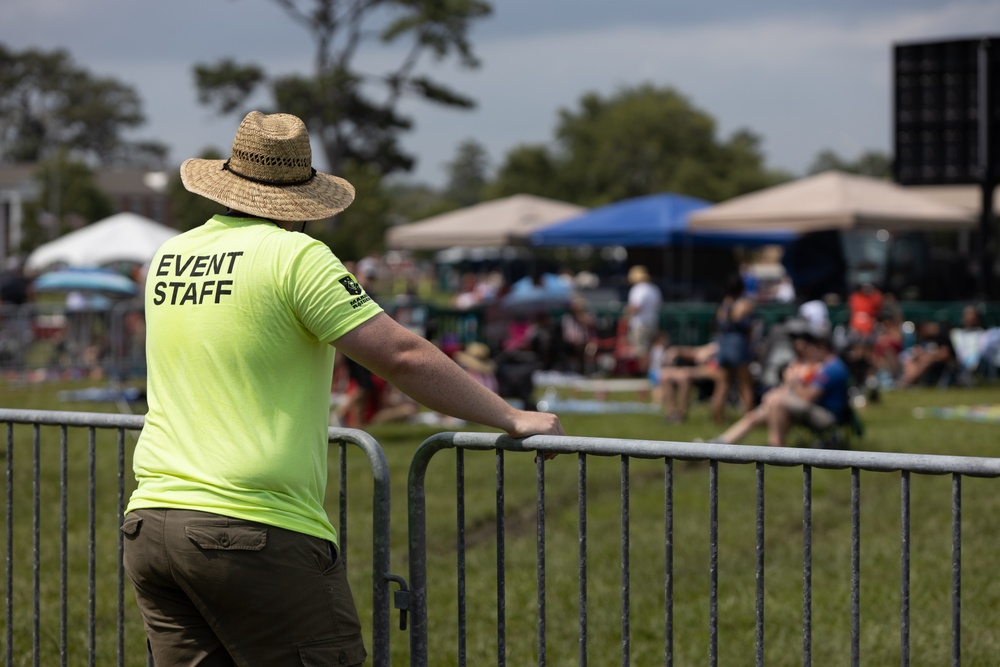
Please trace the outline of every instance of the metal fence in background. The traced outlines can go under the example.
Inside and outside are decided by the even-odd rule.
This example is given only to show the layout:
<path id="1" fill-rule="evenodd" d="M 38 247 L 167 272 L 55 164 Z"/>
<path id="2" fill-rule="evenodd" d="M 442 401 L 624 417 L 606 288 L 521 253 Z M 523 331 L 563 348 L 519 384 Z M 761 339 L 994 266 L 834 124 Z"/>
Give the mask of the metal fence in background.
<path id="1" fill-rule="evenodd" d="M 126 470 L 135 434 L 142 428 L 143 416 L 93 413 L 0 409 L 0 421 L 6 431 L 5 536 L 5 608 L 4 665 L 150 664 L 138 611 L 126 616 L 125 577 L 122 566 L 123 538 L 118 529 L 127 500 L 125 480 L 131 480 L 131 470 Z M 388 666 L 392 583 L 405 590 L 405 580 L 389 572 L 389 472 L 381 447 L 366 433 L 351 429 L 330 428 L 329 438 L 339 455 L 339 536 L 342 558 L 348 557 L 348 447 L 356 447 L 365 455 L 373 477 L 372 500 L 372 643 L 373 665 Z"/>
<path id="2" fill-rule="evenodd" d="M 832 554 L 813 550 L 814 469 L 850 471 L 849 510 L 842 523 L 850 526 L 850 601 L 842 613 L 850 615 L 850 641 L 838 646 L 838 655 L 861 665 L 862 604 L 861 575 L 861 472 L 899 473 L 899 637 L 899 664 L 911 664 L 911 475 L 951 476 L 951 561 L 939 568 L 951 576 L 951 665 L 961 664 L 962 608 L 962 485 L 964 477 L 1000 477 L 1000 459 L 684 443 L 593 438 L 535 436 L 522 441 L 485 433 L 444 433 L 426 440 L 413 457 L 408 483 L 412 625 L 411 665 L 429 666 L 446 651 L 460 664 L 483 664 L 481 652 L 473 663 L 468 663 L 468 604 L 475 601 L 479 618 L 484 615 L 482 582 L 466 580 L 469 530 L 482 537 L 484 517 L 495 517 L 495 576 L 496 665 L 507 665 L 509 642 L 521 643 L 518 664 L 526 664 L 523 616 L 533 611 L 537 626 L 534 653 L 538 666 L 548 663 L 547 583 L 552 573 L 547 571 L 546 523 L 565 511 L 573 500 L 557 490 L 555 503 L 546 491 L 546 461 L 535 456 L 536 602 L 532 611 L 521 597 L 513 614 L 522 632 L 510 638 L 506 579 L 509 567 L 507 534 L 511 508 L 506 507 L 508 485 L 506 453 L 526 454 L 538 451 L 576 456 L 578 619 L 576 665 L 587 666 L 594 629 L 588 622 L 594 610 L 606 611 L 609 605 L 620 612 L 620 665 L 633 664 L 631 602 L 633 565 L 641 563 L 648 578 L 650 559 L 661 559 L 662 579 L 655 585 L 645 577 L 638 582 L 643 591 L 659 588 L 664 615 L 659 623 L 662 665 L 675 665 L 675 583 L 693 577 L 690 571 L 679 575 L 674 568 L 675 549 L 685 543 L 675 535 L 676 467 L 703 461 L 708 470 L 707 509 L 707 545 L 700 577 L 707 578 L 707 617 L 707 664 L 718 665 L 720 626 L 726 619 L 726 610 L 720 608 L 720 576 L 725 560 L 719 557 L 720 468 L 728 464 L 754 465 L 753 541 L 753 584 L 746 586 L 755 598 L 755 637 L 743 655 L 754 654 L 756 666 L 765 664 L 765 601 L 772 596 L 765 586 L 766 545 L 765 536 L 765 484 L 769 470 L 801 468 L 802 528 L 778 527 L 782 540 L 800 539 L 788 533 L 798 532 L 802 543 L 801 572 L 780 572 L 777 580 L 801 577 L 801 617 L 802 665 L 813 665 L 814 563 Z M 427 607 L 434 591 L 453 591 L 448 581 L 428 581 L 427 476 L 432 459 L 443 450 L 455 450 L 456 570 L 456 647 L 429 650 L 428 623 L 441 631 L 440 609 Z M 587 511 L 607 511 L 611 501 L 606 492 L 602 501 L 588 503 L 588 465 L 595 459 L 619 458 L 619 560 L 603 559 L 596 568 L 589 562 L 590 536 Z M 630 508 L 635 477 L 630 470 L 637 460 L 662 462 L 663 513 L 659 520 L 665 550 L 651 553 L 636 550 Z M 473 528 L 467 527 L 467 515 L 472 513 L 466 485 L 467 451 L 495 453 L 495 509 L 478 512 Z M 609 594 L 609 587 L 594 585 L 592 569 L 610 576 L 620 562 L 619 600 L 595 594 L 595 589 Z M 993 616 L 972 618 L 975 631 L 992 633 Z M 435 481 L 434 511 L 441 511 L 441 482 Z M 644 619 L 643 648 L 651 642 L 649 619 Z M 881 614 L 879 601 L 871 601 L 866 614 Z M 601 638 L 618 631 L 605 626 L 596 631 Z M 831 655 L 817 656 L 817 664 L 830 664 Z M 654 483 L 647 474 L 641 481 L 644 489 Z M 947 618 L 947 609 L 935 609 L 936 617 Z M 687 627 L 683 634 L 698 636 L 697 628 Z M 514 520 L 525 523 L 522 506 Z M 434 535 L 437 551 L 444 536 Z M 823 607 L 825 617 L 839 612 Z M 564 646 L 560 663 L 569 660 Z M 606 655 L 596 664 L 611 664 Z M 647 652 L 643 664 L 653 664 Z M 516 532 L 529 533 L 521 524 Z M 875 485 L 886 479 L 878 474 Z"/>
<path id="3" fill-rule="evenodd" d="M 42 302 L 19 305 L 0 305 L 0 371 L 14 376 L 37 374 L 59 377 L 80 377 L 97 373 L 120 380 L 145 377 L 145 323 L 143 302 L 140 298 L 115 301 L 90 310 L 68 311 L 63 303 Z M 472 341 L 487 342 L 499 349 L 507 332 L 503 312 L 481 307 L 470 310 L 461 310 L 405 300 L 386 299 L 386 310 L 408 328 L 442 346 L 463 346 Z M 714 332 L 715 303 L 666 303 L 661 310 L 660 326 L 674 344 L 697 345 L 710 341 Z M 902 302 L 901 308 L 906 318 L 914 322 L 931 321 L 958 325 L 965 302 Z M 619 303 L 594 303 L 592 307 L 602 337 L 615 336 L 623 306 Z M 765 329 L 795 314 L 795 306 L 771 303 L 759 305 L 758 314 Z M 985 326 L 1000 326 L 1000 304 L 978 304 Z M 833 325 L 847 324 L 848 312 L 844 303 L 829 308 Z M 557 317 L 562 312 L 556 307 L 550 314 Z"/>
<path id="4" fill-rule="evenodd" d="M 25 375 L 40 374 L 51 377 L 75 378 L 92 376 L 96 373 L 122 380 L 145 377 L 145 327 L 143 303 L 140 298 L 103 303 L 98 307 L 70 310 L 62 303 L 43 302 L 0 306 L 0 371 L 19 380 Z"/>

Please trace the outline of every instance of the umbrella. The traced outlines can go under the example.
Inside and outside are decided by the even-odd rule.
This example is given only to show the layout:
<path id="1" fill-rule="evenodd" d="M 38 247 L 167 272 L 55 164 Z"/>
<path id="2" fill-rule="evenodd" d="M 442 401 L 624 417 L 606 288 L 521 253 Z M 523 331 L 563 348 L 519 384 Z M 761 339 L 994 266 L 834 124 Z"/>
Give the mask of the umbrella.
<path id="1" fill-rule="evenodd" d="M 34 282 L 34 290 L 41 292 L 66 292 L 73 291 L 102 293 L 111 295 L 128 296 L 135 295 L 138 291 L 136 283 L 126 276 L 110 270 L 93 268 L 69 268 L 48 272 L 38 276 Z"/>

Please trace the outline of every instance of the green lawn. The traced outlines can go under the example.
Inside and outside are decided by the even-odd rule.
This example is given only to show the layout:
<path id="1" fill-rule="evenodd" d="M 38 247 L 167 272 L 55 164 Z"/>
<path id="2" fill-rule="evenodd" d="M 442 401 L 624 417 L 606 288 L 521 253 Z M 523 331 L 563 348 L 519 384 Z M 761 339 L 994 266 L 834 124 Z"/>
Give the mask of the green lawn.
<path id="1" fill-rule="evenodd" d="M 951 477 L 912 477 L 910 656 L 913 665 L 949 664 L 951 651 Z M 861 473 L 861 664 L 884 665 L 900 663 L 900 474 Z M 812 661 L 816 666 L 850 663 L 851 472 L 814 470 L 813 475 Z M 755 649 L 755 467 L 722 464 L 719 468 L 718 645 L 720 665 L 753 665 Z M 802 470 L 769 467 L 766 471 L 765 661 L 769 665 L 802 665 Z M 707 665 L 709 638 L 709 468 L 674 464 L 673 631 L 675 665 Z M 629 617 L 632 665 L 664 663 L 664 461 L 630 461 L 631 576 Z M 913 418 L 912 408 L 998 402 L 997 386 L 972 389 L 894 391 L 862 412 L 867 434 L 857 447 L 874 451 L 991 456 L 1000 444 L 997 425 Z M 591 666 L 621 664 L 620 458 L 588 458 L 588 655 Z M 549 665 L 578 665 L 577 457 L 563 455 L 545 464 L 546 660 Z M 1000 588 L 992 569 L 999 501 L 995 481 L 965 478 L 962 483 L 962 664 L 995 664 L 1000 647 L 991 623 L 1000 608 Z M 530 454 L 505 454 L 507 665 L 537 664 L 535 464 Z M 468 665 L 496 664 L 495 454 L 471 451 L 465 455 L 466 498 Z M 455 453 L 442 451 L 428 470 L 429 625 L 431 665 L 457 665 Z M 41 664 L 58 664 L 60 621 L 60 453 L 58 428 L 42 429 L 40 520 Z M 68 664 L 85 663 L 89 614 L 87 576 L 88 461 L 86 432 L 71 432 L 68 448 Z M 96 457 L 97 551 L 96 600 L 98 665 L 114 664 L 117 455 L 113 436 L 99 432 Z M 32 447 L 30 426 L 16 428 L 14 456 L 14 664 L 30 664 L 32 629 Z M 666 426 L 654 415 L 567 415 L 563 420 L 569 435 L 686 441 L 715 434 L 704 406 L 697 406 L 689 423 Z M 406 477 L 414 448 L 437 429 L 389 424 L 370 431 L 386 452 L 392 475 L 392 570 L 407 577 Z M 350 498 L 349 569 L 363 619 L 370 619 L 371 479 L 364 457 L 353 451 L 349 459 Z M 114 405 L 59 403 L 54 396 L 62 386 L 38 385 L 30 387 L 0 386 L 1 406 L 43 409 L 115 411 Z M 141 629 L 127 588 L 127 664 L 144 665 Z M 407 634 L 393 630 L 392 665 L 407 664 Z M 336 457 L 331 457 L 330 514 L 337 517 Z M 762 432 L 751 443 L 764 444 Z"/>

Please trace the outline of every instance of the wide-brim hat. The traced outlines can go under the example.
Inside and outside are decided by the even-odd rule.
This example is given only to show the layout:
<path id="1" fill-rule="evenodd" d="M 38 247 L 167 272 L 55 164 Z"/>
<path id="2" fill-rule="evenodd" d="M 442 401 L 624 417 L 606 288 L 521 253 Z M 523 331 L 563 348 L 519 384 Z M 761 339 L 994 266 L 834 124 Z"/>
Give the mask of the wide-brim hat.
<path id="1" fill-rule="evenodd" d="M 179 170 L 185 189 L 238 211 L 280 221 L 303 221 L 329 218 L 347 208 L 355 198 L 355 189 L 348 181 L 336 176 L 316 171 L 312 166 L 312 156 L 308 132 L 302 120 L 291 114 L 264 114 L 254 110 L 244 118 L 237 131 L 229 160 L 193 158 L 186 160 Z"/>
<path id="2" fill-rule="evenodd" d="M 493 373 L 496 369 L 496 365 L 490 358 L 490 352 L 488 346 L 482 343 L 473 342 L 467 345 L 465 351 L 459 351 L 454 354 L 454 360 L 461 366 L 475 372 L 485 374 Z"/>

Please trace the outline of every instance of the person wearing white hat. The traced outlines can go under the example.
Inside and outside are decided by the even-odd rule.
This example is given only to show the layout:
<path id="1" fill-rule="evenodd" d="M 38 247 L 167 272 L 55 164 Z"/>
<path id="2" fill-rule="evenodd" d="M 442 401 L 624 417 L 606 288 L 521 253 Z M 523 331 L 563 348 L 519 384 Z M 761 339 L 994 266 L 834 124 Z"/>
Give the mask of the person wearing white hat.
<path id="1" fill-rule="evenodd" d="M 134 456 L 135 488 L 123 519 L 125 571 L 133 584 L 156 665 L 220 665 L 361 664 L 366 657 L 359 620 L 337 546 L 337 536 L 323 505 L 327 472 L 329 396 L 335 349 L 362 364 L 430 409 L 502 430 L 514 437 L 564 433 L 557 416 L 517 410 L 473 379 L 431 343 L 404 328 L 382 311 L 326 245 L 291 229 L 296 223 L 332 217 L 352 204 L 356 190 L 344 179 L 314 170 L 306 125 L 294 115 L 250 112 L 239 125 L 228 160 L 188 159 L 180 168 L 183 186 L 228 208 L 199 227 L 166 241 L 150 264 L 145 291 L 149 408 Z"/>

